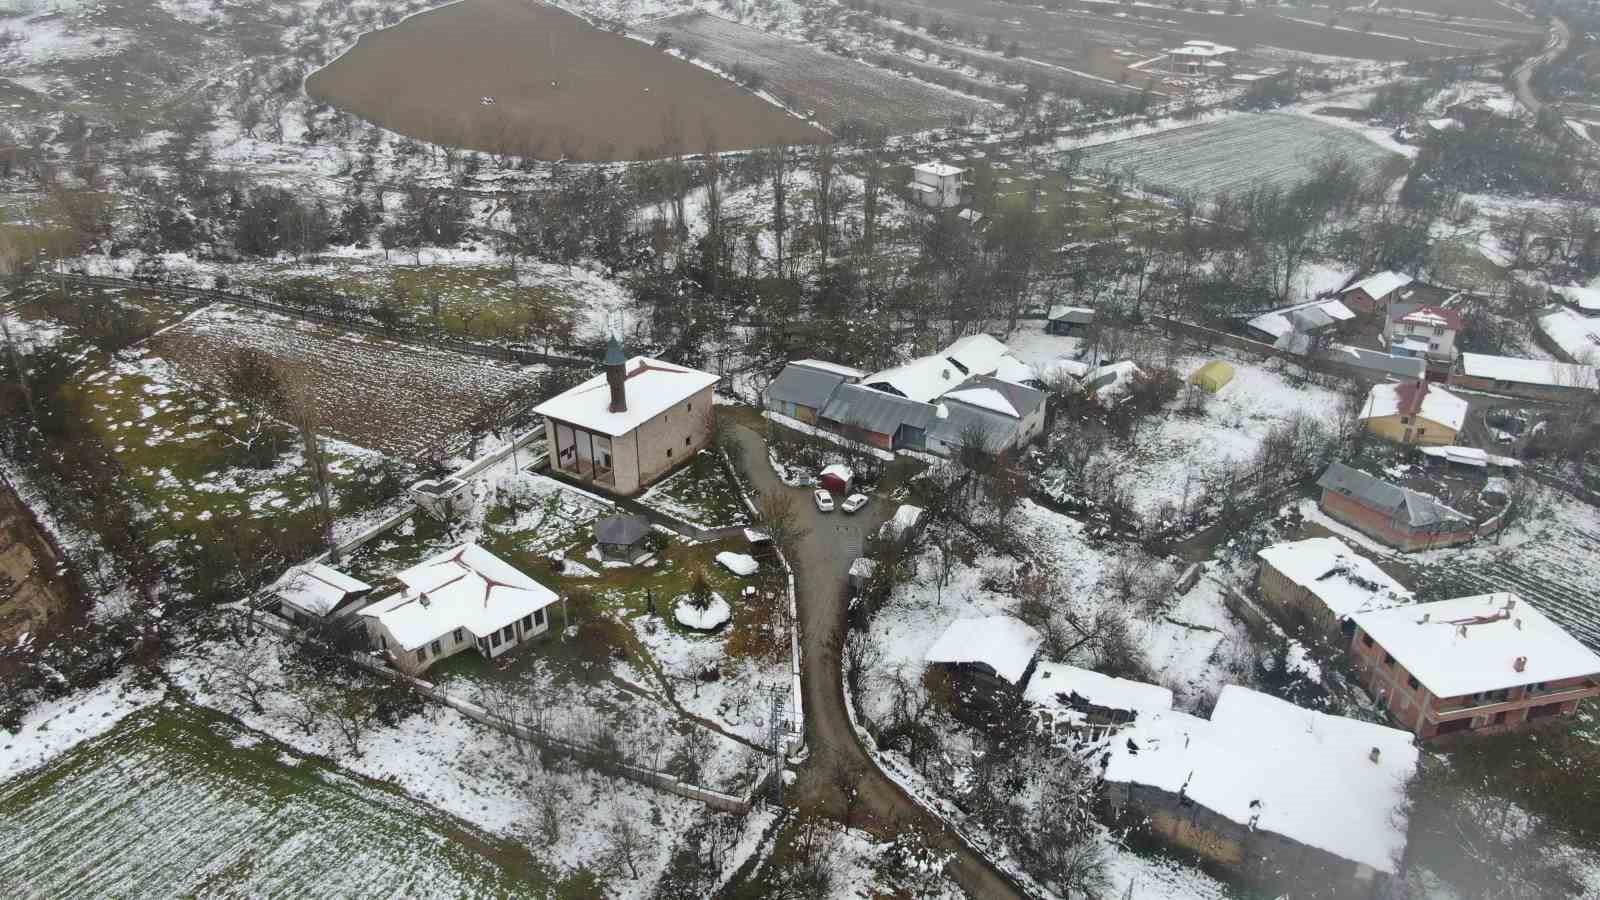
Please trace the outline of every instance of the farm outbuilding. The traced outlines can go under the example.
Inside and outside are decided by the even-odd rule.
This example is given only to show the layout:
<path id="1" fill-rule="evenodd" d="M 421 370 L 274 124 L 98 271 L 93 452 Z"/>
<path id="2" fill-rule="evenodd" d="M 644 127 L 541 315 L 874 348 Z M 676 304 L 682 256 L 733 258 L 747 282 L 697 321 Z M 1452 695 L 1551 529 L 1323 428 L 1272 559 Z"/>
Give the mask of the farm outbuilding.
<path id="1" fill-rule="evenodd" d="M 1385 307 L 1391 300 L 1395 299 L 1400 291 L 1413 283 L 1414 279 L 1409 276 L 1389 271 L 1384 271 L 1369 276 L 1344 289 L 1340 294 L 1340 298 L 1346 306 L 1360 313 L 1371 314 Z"/>
<path id="2" fill-rule="evenodd" d="M 274 586 L 273 590 L 279 601 L 281 614 L 299 625 L 329 617 L 342 610 L 347 611 L 372 591 L 371 586 L 323 563 L 317 562 L 290 569 Z"/>
<path id="3" fill-rule="evenodd" d="M 1190 376 L 1189 384 L 1199 387 L 1210 393 L 1215 394 L 1232 381 L 1235 373 L 1232 365 L 1219 360 L 1213 360 L 1203 365 Z"/>
<path id="4" fill-rule="evenodd" d="M 1044 637 L 1030 625 L 1010 616 L 987 617 L 959 619 L 953 622 L 925 654 L 925 661 L 934 666 L 948 667 L 955 675 L 968 677 L 984 685 L 1010 691 L 1020 691 L 1026 684 L 1033 671 L 1038 652 Z"/>
<path id="5" fill-rule="evenodd" d="M 1044 330 L 1050 334 L 1064 336 L 1081 336 L 1086 334 L 1095 321 L 1095 314 L 1092 308 L 1072 306 L 1053 306 L 1048 312 Z"/>
<path id="6" fill-rule="evenodd" d="M 818 486 L 833 492 L 843 494 L 847 493 L 853 488 L 855 476 L 852 469 L 842 464 L 831 464 L 822 469 L 818 477 Z"/>
<path id="7" fill-rule="evenodd" d="M 1320 477 L 1317 484 L 1323 490 L 1320 508 L 1331 517 L 1388 545 L 1406 551 L 1433 549 L 1467 543 L 1479 536 L 1472 518 L 1445 505 L 1432 496 L 1388 483 L 1336 461 Z"/>

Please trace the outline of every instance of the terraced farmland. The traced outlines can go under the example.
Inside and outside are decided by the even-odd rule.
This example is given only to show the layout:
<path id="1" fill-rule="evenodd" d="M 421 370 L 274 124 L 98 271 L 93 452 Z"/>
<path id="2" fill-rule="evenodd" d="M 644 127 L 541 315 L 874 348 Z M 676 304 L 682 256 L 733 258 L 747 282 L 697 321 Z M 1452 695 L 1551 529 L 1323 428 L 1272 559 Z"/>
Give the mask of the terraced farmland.
<path id="1" fill-rule="evenodd" d="M 1476 594 L 1502 591 L 1514 591 L 1593 649 L 1600 649 L 1600 554 L 1600 512 L 1568 500 L 1557 505 L 1565 513 L 1560 520 L 1549 524 L 1537 539 L 1497 552 L 1489 548 L 1446 563 L 1414 568 L 1413 586 L 1422 602 Z"/>
<path id="2" fill-rule="evenodd" d="M 312 761 L 289 755 L 278 745 L 243 732 L 229 720 L 194 707 L 166 704 L 135 716 L 46 768 L 0 787 L 0 892 L 9 898 L 78 897 L 354 897 L 488 897 L 531 896 L 531 886 L 501 866 L 520 855 L 456 824 L 422 804 Z"/>
<path id="3" fill-rule="evenodd" d="M 208 386 L 220 385 L 228 356 L 243 346 L 258 349 L 316 388 L 319 415 L 334 436 L 361 446 L 408 458 L 458 437 L 481 406 L 529 382 L 537 369 L 499 364 L 478 358 L 364 337 L 218 303 L 152 340 L 150 348 L 168 360 L 187 381 Z"/>
<path id="4" fill-rule="evenodd" d="M 1084 166 L 1092 170 L 1108 169 L 1132 173 L 1136 182 L 1159 192 L 1193 194 L 1207 199 L 1223 191 L 1238 193 L 1263 183 L 1287 188 L 1311 175 L 1320 162 L 1332 156 L 1345 156 L 1361 171 L 1376 171 L 1386 161 L 1397 157 L 1353 131 L 1291 114 L 1265 113 L 1235 116 L 1219 121 L 1085 148 Z"/>

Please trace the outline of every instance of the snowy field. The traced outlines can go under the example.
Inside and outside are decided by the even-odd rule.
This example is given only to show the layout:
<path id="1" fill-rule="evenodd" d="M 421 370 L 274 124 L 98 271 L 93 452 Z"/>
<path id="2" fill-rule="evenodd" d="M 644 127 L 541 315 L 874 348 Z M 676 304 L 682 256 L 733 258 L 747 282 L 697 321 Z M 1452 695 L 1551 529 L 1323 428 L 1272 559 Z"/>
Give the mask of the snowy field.
<path id="1" fill-rule="evenodd" d="M 1175 371 L 1185 379 L 1207 362 L 1220 358 L 1234 367 L 1234 378 L 1215 395 L 1206 395 L 1200 415 L 1181 415 L 1182 395 L 1164 411 L 1144 418 L 1131 442 L 1109 442 L 1099 453 L 1101 459 L 1112 466 L 1120 486 L 1126 487 L 1136 510 L 1146 516 L 1167 503 L 1185 509 L 1218 474 L 1255 456 L 1268 432 L 1299 415 L 1331 427 L 1337 421 L 1343 400 L 1336 391 L 1308 383 L 1298 383 L 1258 360 L 1238 357 L 1219 347 L 1212 355 L 1180 355 L 1169 360 Z M 1008 343 L 1019 359 L 1041 370 L 1060 357 L 1074 358 L 1082 351 L 1081 341 L 1029 329 L 1012 336 Z M 1306 290 L 1319 290 L 1338 283 L 1342 270 L 1329 267 L 1307 269 Z"/>
<path id="2" fill-rule="evenodd" d="M 852 120 L 880 125 L 895 133 L 944 126 L 954 119 L 991 111 L 989 104 L 897 74 L 824 53 L 810 44 L 779 37 L 713 15 L 688 15 L 655 23 L 698 58 L 725 72 L 740 66 L 762 74 L 764 90 L 800 113 L 813 116 L 829 129 Z"/>
<path id="3" fill-rule="evenodd" d="M 1157 191 L 1211 197 L 1222 192 L 1238 194 L 1258 186 L 1290 187 L 1309 177 L 1323 160 L 1337 155 L 1349 158 L 1359 171 L 1375 171 L 1390 154 L 1357 133 L 1299 116 L 1278 113 L 1233 116 L 1220 121 L 1115 143 L 1094 145 L 1085 151 L 1085 168 L 1132 172 L 1135 181 Z"/>

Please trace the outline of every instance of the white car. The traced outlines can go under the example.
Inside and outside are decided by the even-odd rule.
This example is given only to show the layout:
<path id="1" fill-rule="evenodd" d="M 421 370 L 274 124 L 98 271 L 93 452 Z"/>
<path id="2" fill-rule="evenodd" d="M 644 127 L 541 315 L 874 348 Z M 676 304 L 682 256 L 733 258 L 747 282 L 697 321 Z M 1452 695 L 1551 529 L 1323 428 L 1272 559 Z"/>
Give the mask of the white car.
<path id="1" fill-rule="evenodd" d="M 869 503 L 869 499 L 866 495 L 859 493 L 854 493 L 845 499 L 841 505 L 842 511 L 846 513 L 855 513 Z"/>
<path id="2" fill-rule="evenodd" d="M 831 512 L 834 508 L 834 502 L 831 494 L 827 490 L 819 489 L 814 492 L 814 501 L 819 511 L 824 512 Z"/>

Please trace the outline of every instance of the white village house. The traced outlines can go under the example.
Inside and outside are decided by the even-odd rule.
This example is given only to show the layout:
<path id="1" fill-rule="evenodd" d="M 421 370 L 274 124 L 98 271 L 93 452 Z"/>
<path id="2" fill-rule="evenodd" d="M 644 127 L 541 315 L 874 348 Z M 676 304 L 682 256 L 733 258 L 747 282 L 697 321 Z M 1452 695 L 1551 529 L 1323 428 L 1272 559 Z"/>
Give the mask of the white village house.
<path id="1" fill-rule="evenodd" d="M 939 162 L 916 164 L 912 168 L 912 179 L 909 186 L 913 196 L 919 204 L 931 208 L 940 209 L 958 206 L 963 202 L 962 192 L 964 169 Z"/>
<path id="2" fill-rule="evenodd" d="M 444 658 L 474 647 L 483 657 L 493 659 L 549 629 L 549 607 L 559 602 L 558 594 L 477 545 L 471 542 L 451 549 L 395 575 L 403 591 L 360 610 L 374 649 L 403 671 L 416 675 Z"/>
<path id="3" fill-rule="evenodd" d="M 714 412 L 713 391 L 717 375 L 644 357 L 625 358 L 620 344 L 613 338 L 608 344 L 602 373 L 536 406 L 534 412 L 544 417 L 553 470 L 620 496 L 632 496 L 679 465 L 685 463 L 710 442 Z"/>
<path id="4" fill-rule="evenodd" d="M 1205 40 L 1191 40 L 1178 47 L 1169 50 L 1169 73 L 1177 75 L 1222 76 L 1231 64 L 1238 49 Z"/>

